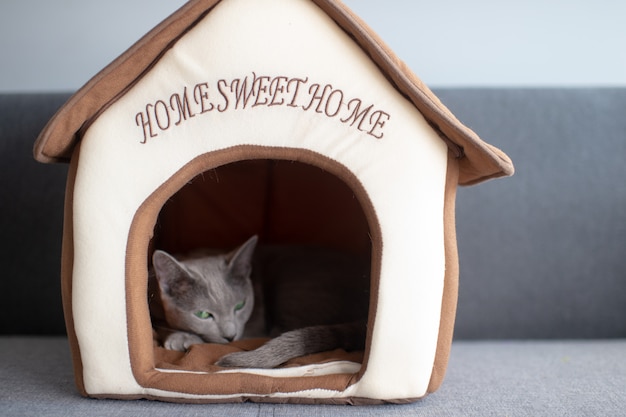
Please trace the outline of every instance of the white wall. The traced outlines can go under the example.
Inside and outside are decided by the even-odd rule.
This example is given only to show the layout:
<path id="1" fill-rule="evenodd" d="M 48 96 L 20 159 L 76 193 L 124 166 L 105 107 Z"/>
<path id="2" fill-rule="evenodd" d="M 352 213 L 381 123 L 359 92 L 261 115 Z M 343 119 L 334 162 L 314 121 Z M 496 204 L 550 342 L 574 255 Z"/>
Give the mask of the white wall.
<path id="1" fill-rule="evenodd" d="M 399 56 L 430 86 L 626 86 L 626 0 L 529 0 L 524 1 L 484 0 L 465 1 L 460 0 L 344 0 L 348 5 L 377 31 Z M 161 20 L 183 4 L 184 0 L 0 0 L 0 92 L 47 91 L 74 91 Z"/>

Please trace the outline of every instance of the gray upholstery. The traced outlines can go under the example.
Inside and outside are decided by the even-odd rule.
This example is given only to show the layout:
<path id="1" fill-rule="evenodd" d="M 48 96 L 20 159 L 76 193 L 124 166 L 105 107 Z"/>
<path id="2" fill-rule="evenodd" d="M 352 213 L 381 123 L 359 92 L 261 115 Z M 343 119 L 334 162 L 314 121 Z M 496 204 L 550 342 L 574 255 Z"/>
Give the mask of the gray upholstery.
<path id="1" fill-rule="evenodd" d="M 61 334 L 65 331 L 60 300 L 60 283 L 59 278 L 64 197 L 67 168 L 64 164 L 47 166 L 36 162 L 32 156 L 33 143 L 41 129 L 56 110 L 67 98 L 68 94 L 36 94 L 16 95 L 0 95 L 0 237 L 0 265 L 4 265 L 1 283 L 0 298 L 0 334 Z"/>
<path id="2" fill-rule="evenodd" d="M 573 338 L 626 337 L 626 163 L 626 89 L 566 89 L 488 90 L 449 90 L 437 92 L 455 114 L 485 140 L 504 150 L 514 161 L 516 172 L 513 177 L 459 190 L 457 204 L 457 224 L 461 271 L 460 296 L 456 335 L 461 338 Z"/>
<path id="3" fill-rule="evenodd" d="M 184 405 L 145 401 L 94 400 L 81 398 L 75 391 L 67 341 L 61 337 L 12 338 L 4 337 L 0 339 L 0 352 L 5 361 L 0 369 L 0 416 L 40 415 L 49 417 L 94 416 L 115 416 L 152 417 L 161 416 L 304 417 L 339 416 L 344 417 L 395 416 L 399 417 L 420 416 L 469 416 L 570 417 L 626 416 L 626 340 L 604 341 L 591 340 L 581 341 L 462 341 L 454 343 L 446 380 L 440 390 L 418 402 L 406 405 L 351 406 L 315 406 L 259 404 L 240 404 Z"/>
<path id="4" fill-rule="evenodd" d="M 447 89 L 435 91 L 454 114 L 487 141 L 503 149 L 516 163 L 516 176 L 458 190 L 457 223 L 461 271 L 459 301 L 454 343 L 448 375 L 440 391 L 413 405 L 340 408 L 336 407 L 244 404 L 207 406 L 176 405 L 147 402 L 94 401 L 80 398 L 75 392 L 61 309 L 59 275 L 61 232 L 66 165 L 40 165 L 32 159 L 32 144 L 39 131 L 68 94 L 0 95 L 0 264 L 4 265 L 0 286 L 0 348 L 3 361 L 0 371 L 0 415 L 332 415 L 551 415 L 626 415 L 626 134 L 626 89 Z"/>

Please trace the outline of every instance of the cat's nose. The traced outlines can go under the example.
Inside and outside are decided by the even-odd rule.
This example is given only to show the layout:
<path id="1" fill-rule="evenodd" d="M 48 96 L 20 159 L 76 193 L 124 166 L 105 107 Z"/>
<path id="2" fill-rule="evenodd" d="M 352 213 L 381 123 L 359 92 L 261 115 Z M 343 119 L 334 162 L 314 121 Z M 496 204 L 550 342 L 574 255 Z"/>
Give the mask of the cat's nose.
<path id="1" fill-rule="evenodd" d="M 236 331 L 232 331 L 231 333 L 230 331 L 222 334 L 222 337 L 229 343 L 235 340 L 236 336 Z"/>
<path id="2" fill-rule="evenodd" d="M 228 322 L 223 324 L 223 326 L 221 330 L 222 337 L 229 343 L 233 341 L 235 339 L 237 332 L 236 326 L 232 323 Z"/>

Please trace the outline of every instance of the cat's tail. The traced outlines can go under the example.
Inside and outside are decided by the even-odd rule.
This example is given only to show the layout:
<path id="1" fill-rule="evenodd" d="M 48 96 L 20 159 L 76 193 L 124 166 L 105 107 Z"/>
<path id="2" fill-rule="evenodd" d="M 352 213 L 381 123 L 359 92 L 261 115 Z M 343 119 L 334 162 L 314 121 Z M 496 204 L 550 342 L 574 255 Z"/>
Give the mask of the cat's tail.
<path id="1" fill-rule="evenodd" d="M 340 348 L 349 351 L 364 349 L 367 330 L 367 325 L 365 321 L 343 324 L 311 326 L 286 332 L 271 340 L 255 350 L 243 352 L 238 352 L 226 355 L 216 362 L 216 365 L 226 367 L 257 368 L 274 368 L 293 358 Z"/>

